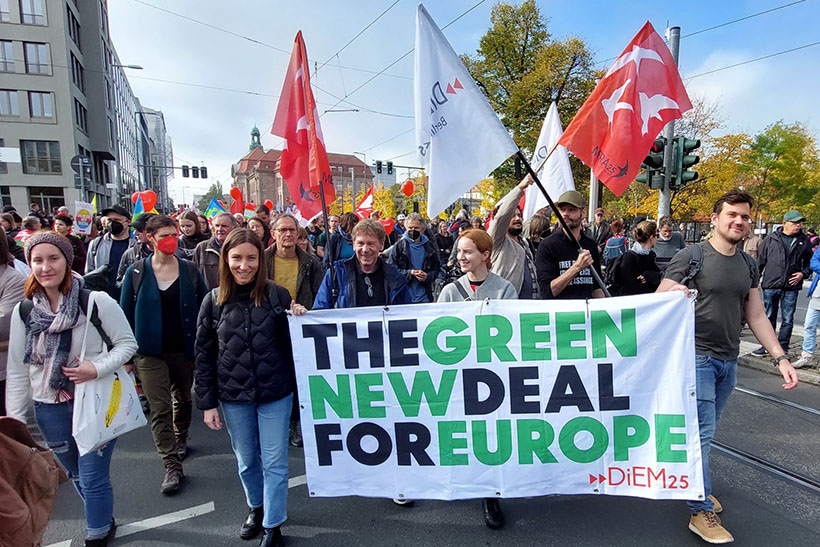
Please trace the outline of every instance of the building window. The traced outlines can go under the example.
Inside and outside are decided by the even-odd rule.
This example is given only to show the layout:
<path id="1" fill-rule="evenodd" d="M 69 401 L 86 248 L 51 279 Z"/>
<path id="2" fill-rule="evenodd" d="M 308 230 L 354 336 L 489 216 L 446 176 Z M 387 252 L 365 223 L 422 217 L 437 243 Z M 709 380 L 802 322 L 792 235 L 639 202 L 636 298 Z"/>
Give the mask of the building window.
<path id="1" fill-rule="evenodd" d="M 10 191 L 10 186 L 0 186 L 0 198 L 2 199 L 2 203 L 3 207 L 12 205 Z"/>
<path id="2" fill-rule="evenodd" d="M 0 162 L 0 174 L 6 174 L 8 173 L 7 164 L 6 162 Z M 0 138 L 0 147 L 5 147 L 5 144 L 4 139 Z"/>
<path id="3" fill-rule="evenodd" d="M 106 77 L 105 81 L 106 93 L 106 107 L 109 111 L 110 110 L 112 106 L 112 98 L 111 85 L 108 79 Z"/>
<path id="4" fill-rule="evenodd" d="M 59 142 L 53 141 L 31 141 L 21 140 L 21 156 L 23 168 L 23 172 L 29 174 L 62 174 Z"/>
<path id="5" fill-rule="evenodd" d="M 14 90 L 0 90 L 0 115 L 5 116 L 19 116 L 18 92 Z"/>
<path id="6" fill-rule="evenodd" d="M 29 187 L 29 202 L 39 204 L 42 211 L 49 213 L 62 206 L 65 205 L 65 199 L 62 187 Z"/>
<path id="7" fill-rule="evenodd" d="M 88 131 L 88 119 L 87 109 L 78 101 L 80 100 L 75 99 L 74 103 L 75 118 L 75 122 L 78 128 L 87 133 Z"/>
<path id="8" fill-rule="evenodd" d="M 108 120 L 109 130 L 109 142 L 111 149 L 115 149 L 116 147 L 115 133 L 113 121 L 109 118 Z"/>
<path id="9" fill-rule="evenodd" d="M 80 33 L 81 28 L 79 22 L 75 16 L 71 8 L 66 3 L 67 21 L 67 25 L 69 34 L 78 49 L 82 50 L 81 46 Z"/>
<path id="10" fill-rule="evenodd" d="M 24 45 L 26 68 L 27 73 L 34 74 L 40 74 L 51 75 L 50 58 L 48 44 L 40 43 L 30 43 L 26 42 Z"/>
<path id="11" fill-rule="evenodd" d="M 32 118 L 54 118 L 53 105 L 53 97 L 51 93 L 47 92 L 29 92 L 29 96 L 30 114 Z"/>
<path id="12" fill-rule="evenodd" d="M 82 65 L 72 52 L 70 55 L 72 80 L 79 90 L 84 93 L 84 69 Z"/>
<path id="13" fill-rule="evenodd" d="M 0 72 L 15 72 L 15 64 L 12 41 L 0 41 Z"/>
<path id="14" fill-rule="evenodd" d="M 9 0 L 0 0 L 0 22 L 10 22 L 11 18 L 10 17 Z"/>
<path id="15" fill-rule="evenodd" d="M 42 25 L 46 25 L 44 0 L 20 0 L 20 11 L 23 24 Z"/>

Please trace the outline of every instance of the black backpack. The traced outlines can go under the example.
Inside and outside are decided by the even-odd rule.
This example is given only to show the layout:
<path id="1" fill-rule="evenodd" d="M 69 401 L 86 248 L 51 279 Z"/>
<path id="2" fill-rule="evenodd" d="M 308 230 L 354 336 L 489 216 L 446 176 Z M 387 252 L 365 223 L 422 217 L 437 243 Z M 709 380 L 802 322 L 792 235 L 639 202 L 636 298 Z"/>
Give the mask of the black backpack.
<path id="1" fill-rule="evenodd" d="M 98 332 L 109 351 L 113 347 L 113 343 L 110 338 L 104 330 L 100 319 L 98 315 L 98 308 L 95 307 L 89 319 Z M 33 310 L 34 304 L 32 300 L 25 299 L 20 302 L 19 313 L 20 317 L 28 330 L 29 322 L 31 311 Z M 87 317 L 88 303 L 91 290 L 82 288 L 79 294 L 79 308 Z"/>
<path id="2" fill-rule="evenodd" d="M 619 294 L 620 268 L 624 258 L 629 251 L 627 253 L 617 256 L 610 261 L 606 266 L 605 271 L 604 283 L 608 290 L 612 296 L 618 296 Z"/>
<path id="3" fill-rule="evenodd" d="M 279 299 L 279 292 L 276 288 L 276 284 L 270 284 L 267 297 L 268 301 L 274 315 L 278 315 L 282 313 L 286 313 L 290 308 L 290 299 L 286 304 Z M 212 327 L 215 331 L 222 315 L 222 304 L 217 303 L 219 292 L 219 286 L 211 290 L 213 297 Z"/>

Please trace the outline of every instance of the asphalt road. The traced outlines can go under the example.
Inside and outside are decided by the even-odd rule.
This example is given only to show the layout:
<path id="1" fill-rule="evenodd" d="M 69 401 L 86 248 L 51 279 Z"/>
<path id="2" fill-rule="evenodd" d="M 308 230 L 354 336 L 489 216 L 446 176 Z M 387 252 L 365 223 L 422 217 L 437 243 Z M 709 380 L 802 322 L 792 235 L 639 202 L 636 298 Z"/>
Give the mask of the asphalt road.
<path id="1" fill-rule="evenodd" d="M 349 498 L 310 498 L 304 484 L 302 450 L 291 448 L 289 454 L 291 481 L 288 504 L 289 519 L 283 528 L 288 545 L 408 546 L 571 545 L 584 546 L 703 545 L 687 528 L 688 512 L 684 502 L 656 501 L 625 497 L 557 496 L 502 501 L 507 523 L 497 532 L 484 527 L 480 501 L 418 501 L 413 509 L 400 507 L 385 499 Z M 133 532 L 114 541 L 114 545 L 145 546 L 248 546 L 257 542 L 244 542 L 235 535 L 247 512 L 226 430 L 214 433 L 205 428 L 195 411 L 190 457 L 185 462 L 186 482 L 176 497 L 165 497 L 158 492 L 164 471 L 153 449 L 148 427 L 120 439 L 114 454 L 112 475 L 116 501 L 116 517 L 122 532 Z M 723 522 L 735 536 L 737 545 L 820 546 L 820 494 L 712 450 L 714 492 L 724 504 Z M 717 439 L 769 459 L 820 481 L 820 417 L 735 391 L 719 426 Z M 81 503 L 71 487 L 63 484 L 43 545 L 82 545 L 83 519 Z M 792 392 L 784 392 L 777 377 L 743 368 L 739 372 L 739 385 L 780 396 L 820 409 L 820 387 L 802 386 Z M 199 515 L 154 527 L 158 522 L 142 522 L 143 532 L 126 525 L 158 517 L 174 521 L 174 513 L 193 508 Z"/>

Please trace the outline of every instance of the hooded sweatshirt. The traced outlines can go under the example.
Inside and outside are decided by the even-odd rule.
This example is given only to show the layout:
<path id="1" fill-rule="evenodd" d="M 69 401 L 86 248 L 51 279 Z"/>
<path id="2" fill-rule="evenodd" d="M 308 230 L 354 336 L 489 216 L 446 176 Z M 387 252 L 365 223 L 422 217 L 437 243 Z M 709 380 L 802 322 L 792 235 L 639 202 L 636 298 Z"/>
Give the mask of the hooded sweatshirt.
<path id="1" fill-rule="evenodd" d="M 405 232 L 403 238 L 407 240 L 410 259 L 413 269 L 422 269 L 425 255 L 425 245 L 428 241 L 427 236 L 422 233 L 418 242 L 412 241 Z M 413 278 L 409 281 L 408 290 L 411 303 L 424 303 L 428 302 L 425 288 L 417 279 Z"/>

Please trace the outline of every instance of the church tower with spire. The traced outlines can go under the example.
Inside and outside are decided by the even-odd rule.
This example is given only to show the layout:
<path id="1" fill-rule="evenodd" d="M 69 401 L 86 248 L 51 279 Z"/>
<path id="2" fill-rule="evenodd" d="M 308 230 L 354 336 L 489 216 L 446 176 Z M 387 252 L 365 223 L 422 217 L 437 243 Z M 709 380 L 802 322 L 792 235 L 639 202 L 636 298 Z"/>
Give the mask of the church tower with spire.
<path id="1" fill-rule="evenodd" d="M 249 148 L 249 152 L 257 148 L 264 152 L 263 146 L 261 145 L 260 136 L 260 132 L 257 126 L 255 124 L 251 132 L 251 142 Z"/>

